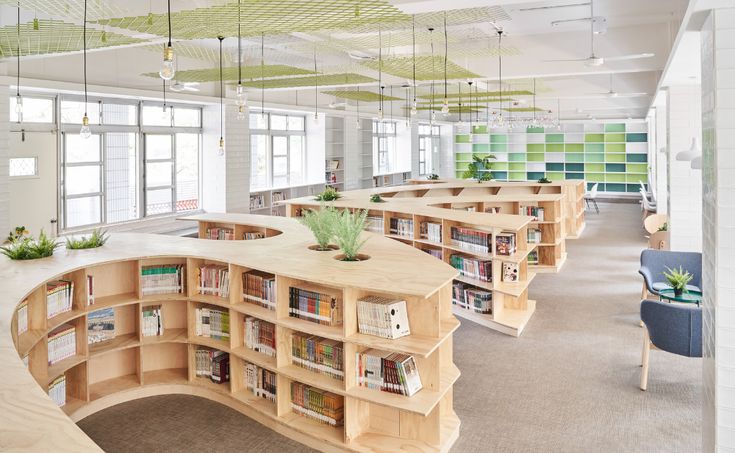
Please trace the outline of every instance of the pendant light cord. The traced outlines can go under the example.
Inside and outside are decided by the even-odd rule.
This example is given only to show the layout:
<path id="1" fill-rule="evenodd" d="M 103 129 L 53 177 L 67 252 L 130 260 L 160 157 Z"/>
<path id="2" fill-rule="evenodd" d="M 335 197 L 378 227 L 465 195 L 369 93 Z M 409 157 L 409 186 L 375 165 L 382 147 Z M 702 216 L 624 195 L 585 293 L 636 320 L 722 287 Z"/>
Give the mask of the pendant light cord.
<path id="1" fill-rule="evenodd" d="M 264 114 L 264 34 L 262 31 L 261 36 L 261 116 L 265 115 Z"/>
<path id="2" fill-rule="evenodd" d="M 20 47 L 20 0 L 19 0 L 17 8 L 17 40 L 18 38 L 17 47 L 17 89 L 16 93 L 17 97 L 20 97 L 20 64 L 21 66 L 20 59 L 21 58 Z"/>
<path id="3" fill-rule="evenodd" d="M 167 1 L 167 5 L 168 31 L 168 47 L 172 47 L 172 35 L 171 14 L 171 1 L 169 0 Z"/>
<path id="4" fill-rule="evenodd" d="M 433 34 L 434 28 L 429 27 L 430 37 L 431 61 L 432 70 L 431 83 L 431 112 L 430 116 L 434 113 L 435 91 L 435 83 L 434 85 L 435 71 L 434 51 Z"/>
<path id="5" fill-rule="evenodd" d="M 241 42 L 241 0 L 238 0 L 238 86 L 241 86 L 242 59 Z"/>
<path id="6" fill-rule="evenodd" d="M 223 109 L 223 96 L 224 92 L 223 79 L 222 51 L 222 48 L 224 37 L 219 35 L 219 67 L 220 89 L 220 140 L 224 139 L 223 138 L 223 120 L 224 116 Z"/>
<path id="7" fill-rule="evenodd" d="M 445 47 L 444 70 L 444 95 L 445 101 L 447 98 L 447 72 L 448 50 L 448 38 L 447 25 L 447 21 L 446 10 L 444 13 L 444 35 Z"/>
<path id="8" fill-rule="evenodd" d="M 416 93 L 417 89 L 416 80 L 416 50 L 415 27 L 415 14 L 412 18 L 412 37 L 413 59 L 413 102 L 416 103 Z"/>
<path id="9" fill-rule="evenodd" d="M 502 90 L 502 34 L 502 30 L 498 30 L 498 51 L 499 73 L 499 86 L 498 93 L 500 101 L 500 110 L 499 114 L 502 119 L 502 109 L 503 105 Z"/>
<path id="10" fill-rule="evenodd" d="M 382 73 L 382 30 L 379 26 L 379 90 L 380 94 L 379 105 L 379 111 L 383 113 L 383 96 Z"/>
<path id="11" fill-rule="evenodd" d="M 88 96 L 87 83 L 87 71 L 86 48 L 86 36 L 87 14 L 87 0 L 84 1 L 83 36 L 83 66 L 84 88 L 84 93 L 85 111 L 84 116 L 86 117 L 88 112 L 87 111 Z"/>

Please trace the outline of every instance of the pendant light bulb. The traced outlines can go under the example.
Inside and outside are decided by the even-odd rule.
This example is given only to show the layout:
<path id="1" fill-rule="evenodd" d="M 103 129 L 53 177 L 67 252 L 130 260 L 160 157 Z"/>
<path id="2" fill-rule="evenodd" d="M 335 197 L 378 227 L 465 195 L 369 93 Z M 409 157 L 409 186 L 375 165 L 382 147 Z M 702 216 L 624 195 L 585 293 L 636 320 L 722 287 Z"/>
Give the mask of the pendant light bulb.
<path id="1" fill-rule="evenodd" d="M 161 69 L 159 72 L 159 76 L 164 80 L 168 81 L 173 79 L 175 75 L 174 58 L 174 51 L 172 45 L 167 45 L 164 50 L 163 60 Z"/>
<path id="2" fill-rule="evenodd" d="M 23 99 L 21 95 L 17 93 L 16 98 L 15 111 L 18 115 L 19 119 L 23 112 Z"/>
<path id="3" fill-rule="evenodd" d="M 219 156 L 223 156 L 225 152 L 225 147 L 224 149 L 225 143 L 223 137 L 220 137 L 219 141 L 219 145 L 218 150 L 217 152 Z"/>
<path id="4" fill-rule="evenodd" d="M 356 128 L 358 131 L 362 129 L 362 123 L 360 118 L 357 118 L 356 121 Z"/>
<path id="5" fill-rule="evenodd" d="M 83 139 L 87 139 L 91 137 L 91 130 L 89 124 L 89 119 L 86 113 L 83 117 L 82 122 L 82 126 L 80 130 L 80 135 Z"/>
<path id="6" fill-rule="evenodd" d="M 414 116 L 418 114 L 418 106 L 416 101 L 415 100 L 412 104 L 410 112 L 411 115 Z"/>
<path id="7" fill-rule="evenodd" d="M 382 109 L 379 109 L 378 113 L 378 117 L 380 121 L 383 121 L 384 117 L 384 113 Z"/>
<path id="8" fill-rule="evenodd" d="M 246 116 L 245 113 L 245 108 L 243 105 L 239 105 L 238 108 L 237 119 L 240 120 L 244 120 Z"/>
<path id="9" fill-rule="evenodd" d="M 441 111 L 442 114 L 446 116 L 447 115 L 449 114 L 450 110 L 449 105 L 449 101 L 447 97 L 445 97 L 443 101 L 443 105 Z"/>
<path id="10" fill-rule="evenodd" d="M 244 107 L 247 103 L 247 94 L 244 88 L 241 84 L 238 84 L 236 90 L 236 104 L 239 106 Z"/>

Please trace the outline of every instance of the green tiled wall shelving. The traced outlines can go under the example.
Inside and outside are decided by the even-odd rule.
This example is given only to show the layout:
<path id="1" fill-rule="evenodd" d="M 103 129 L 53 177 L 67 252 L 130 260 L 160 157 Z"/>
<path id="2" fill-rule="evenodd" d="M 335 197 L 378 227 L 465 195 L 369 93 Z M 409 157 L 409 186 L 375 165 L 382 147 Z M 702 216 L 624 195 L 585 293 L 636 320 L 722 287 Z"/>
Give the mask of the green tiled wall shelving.
<path id="1" fill-rule="evenodd" d="M 564 124 L 562 129 L 528 128 L 524 130 L 488 129 L 484 125 L 473 127 L 471 135 L 469 125 L 457 126 L 455 133 L 455 160 L 456 176 L 461 178 L 464 171 L 474 155 L 484 156 L 490 153 L 496 156 L 493 166 L 493 175 L 496 180 L 522 181 L 539 179 L 545 177 L 554 180 L 586 180 L 588 188 L 598 182 L 600 192 L 638 192 L 639 181 L 648 184 L 648 143 L 647 124 L 643 122 L 622 122 L 617 123 Z"/>

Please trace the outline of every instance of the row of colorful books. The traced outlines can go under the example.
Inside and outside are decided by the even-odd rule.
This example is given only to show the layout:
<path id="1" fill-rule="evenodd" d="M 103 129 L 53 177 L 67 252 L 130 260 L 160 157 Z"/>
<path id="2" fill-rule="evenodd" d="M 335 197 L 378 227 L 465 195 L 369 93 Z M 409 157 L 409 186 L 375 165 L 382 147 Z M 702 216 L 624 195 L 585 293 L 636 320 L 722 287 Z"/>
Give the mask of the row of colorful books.
<path id="1" fill-rule="evenodd" d="M 327 375 L 335 379 L 344 380 L 344 366 L 343 345 L 341 342 L 299 332 L 292 333 L 292 362 L 297 365 L 308 370 Z"/>
<path id="2" fill-rule="evenodd" d="M 164 334 L 164 327 L 162 311 L 162 305 L 151 305 L 142 307 L 142 322 L 141 326 L 142 336 L 159 336 Z"/>
<path id="3" fill-rule="evenodd" d="M 399 394 L 407 396 L 412 396 L 422 389 L 422 384 L 414 357 L 406 354 L 387 352 L 374 349 L 369 349 L 360 353 L 356 353 L 356 379 L 357 385 L 386 392 Z"/>
<path id="4" fill-rule="evenodd" d="M 206 229 L 205 236 L 206 239 L 215 240 L 235 240 L 235 234 L 234 229 L 230 228 L 220 227 L 211 227 Z"/>
<path id="5" fill-rule="evenodd" d="M 281 202 L 286 200 L 285 195 L 283 192 L 279 191 L 272 193 L 272 201 L 273 203 L 277 202 Z"/>
<path id="6" fill-rule="evenodd" d="M 47 318 L 50 319 L 62 313 L 68 312 L 72 310 L 73 297 L 74 293 L 74 282 L 69 280 L 58 280 L 54 281 L 48 282 L 46 288 L 47 314 Z"/>
<path id="7" fill-rule="evenodd" d="M 480 289 L 466 284 L 462 282 L 455 281 L 453 284 L 452 303 L 464 309 L 470 310 L 476 313 L 487 314 L 492 314 L 492 292 Z"/>
<path id="8" fill-rule="evenodd" d="M 222 351 L 203 348 L 195 350 L 195 375 L 198 377 L 207 377 L 216 383 L 223 383 L 229 381 L 229 354 Z"/>
<path id="9" fill-rule="evenodd" d="M 258 271 L 250 271 L 242 275 L 243 285 L 243 296 L 246 301 L 252 302 L 274 311 L 276 307 L 276 287 L 274 275 Z"/>
<path id="10" fill-rule="evenodd" d="M 228 310 L 203 306 L 195 309 L 195 334 L 199 336 L 221 340 L 229 340 L 230 334 L 230 315 Z"/>
<path id="11" fill-rule="evenodd" d="M 48 336 L 48 364 L 51 365 L 76 354 L 76 331 L 73 325 L 66 323 L 53 330 Z"/>
<path id="12" fill-rule="evenodd" d="M 185 285 L 185 266 L 182 264 L 170 264 L 166 265 L 159 265 L 143 266 L 141 270 L 141 277 L 140 281 L 141 291 L 143 295 L 165 294 L 178 293 L 184 293 Z"/>
<path id="13" fill-rule="evenodd" d="M 365 230 L 369 231 L 382 234 L 384 231 L 384 220 L 382 216 L 368 216 L 366 219 Z"/>
<path id="14" fill-rule="evenodd" d="M 544 221 L 544 208 L 536 206 L 521 206 L 519 211 L 519 215 L 524 215 L 533 217 L 535 221 Z"/>
<path id="15" fill-rule="evenodd" d="M 466 257 L 461 255 L 453 254 L 450 257 L 450 265 L 459 270 L 460 274 L 467 277 L 484 281 L 492 282 L 492 261 Z"/>
<path id="16" fill-rule="evenodd" d="M 295 287 L 289 287 L 289 316 L 298 318 L 328 326 L 342 325 L 342 312 L 341 301 L 330 295 Z"/>
<path id="17" fill-rule="evenodd" d="M 441 260 L 442 258 L 442 253 L 441 249 L 424 248 L 420 250 L 422 250 L 432 256 L 436 258 Z"/>
<path id="18" fill-rule="evenodd" d="M 392 234 L 409 237 L 413 237 L 414 232 L 413 224 L 413 220 L 411 219 L 392 217 L 390 220 L 390 233 Z"/>
<path id="19" fill-rule="evenodd" d="M 18 306 L 17 311 L 16 320 L 17 318 L 17 335 L 20 335 L 28 330 L 28 320 L 29 322 L 28 313 L 28 300 L 26 299 Z"/>
<path id="20" fill-rule="evenodd" d="M 114 308 L 106 308 L 90 312 L 87 317 L 87 336 L 88 344 L 96 344 L 114 339 L 115 335 L 115 312 Z"/>
<path id="21" fill-rule="evenodd" d="M 244 381 L 246 389 L 250 390 L 255 395 L 266 399 L 273 402 L 276 402 L 277 382 L 277 378 L 276 373 L 260 367 L 252 363 L 246 362 L 245 365 Z"/>
<path id="22" fill-rule="evenodd" d="M 62 374 L 50 383 L 48 389 L 48 394 L 51 399 L 56 403 L 58 407 L 63 407 L 66 403 L 66 376 Z"/>
<path id="23" fill-rule="evenodd" d="M 533 244 L 541 243 L 542 233 L 540 229 L 528 228 L 527 233 L 527 239 L 528 243 Z"/>
<path id="24" fill-rule="evenodd" d="M 264 233 L 255 231 L 254 232 L 250 231 L 252 232 L 244 232 L 243 235 L 243 240 L 250 240 L 261 239 L 265 237 Z"/>
<path id="25" fill-rule="evenodd" d="M 211 295 L 225 298 L 229 297 L 229 268 L 225 265 L 207 264 L 197 268 L 197 288 L 200 293 L 204 295 Z"/>
<path id="26" fill-rule="evenodd" d="M 358 299 L 357 304 L 358 328 L 360 333 L 376 336 L 384 338 L 395 339 L 405 336 L 410 335 L 410 329 L 406 304 L 406 300 L 402 300 L 373 295 Z"/>
<path id="27" fill-rule="evenodd" d="M 270 357 L 276 357 L 276 332 L 275 325 L 269 322 L 258 319 L 251 316 L 247 316 L 244 321 L 245 327 L 244 343 L 247 348 L 264 354 Z"/>
<path id="28" fill-rule="evenodd" d="M 491 253 L 492 247 L 491 243 L 492 233 L 464 227 L 451 227 L 450 234 L 450 238 L 453 245 L 463 249 L 479 253 L 483 253 L 487 254 Z"/>
<path id="29" fill-rule="evenodd" d="M 265 206 L 265 198 L 264 194 L 256 194 L 250 196 L 250 209 L 257 209 L 264 208 Z"/>
<path id="30" fill-rule="evenodd" d="M 538 251 L 537 250 L 533 250 L 531 251 L 530 251 L 527 257 L 528 264 L 531 265 L 538 265 L 539 263 Z"/>
<path id="31" fill-rule="evenodd" d="M 429 241 L 437 243 L 442 243 L 442 226 L 440 223 L 430 222 L 425 221 L 420 223 L 420 237 Z"/>
<path id="32" fill-rule="evenodd" d="M 294 412 L 332 426 L 342 426 L 344 418 L 344 398 L 339 395 L 298 382 L 292 380 L 291 385 L 291 406 Z"/>

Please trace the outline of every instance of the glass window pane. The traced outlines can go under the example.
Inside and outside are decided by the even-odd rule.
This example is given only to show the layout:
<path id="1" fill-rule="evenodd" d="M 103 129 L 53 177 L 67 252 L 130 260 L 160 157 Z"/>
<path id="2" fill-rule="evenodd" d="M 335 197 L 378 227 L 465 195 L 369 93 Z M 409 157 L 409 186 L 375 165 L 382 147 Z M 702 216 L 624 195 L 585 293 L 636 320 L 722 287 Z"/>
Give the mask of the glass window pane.
<path id="1" fill-rule="evenodd" d="M 433 126 L 432 129 L 432 135 L 440 135 L 440 126 Z"/>
<path id="2" fill-rule="evenodd" d="M 146 215 L 153 215 L 172 212 L 173 208 L 172 193 L 172 189 L 166 189 L 148 190 L 146 193 Z"/>
<path id="3" fill-rule="evenodd" d="M 105 183 L 106 223 L 112 223 L 133 220 L 139 218 L 138 188 L 137 151 L 137 133 L 107 133 L 104 138 L 105 148 Z"/>
<path id="4" fill-rule="evenodd" d="M 288 130 L 293 131 L 305 131 L 304 117 L 296 116 L 288 116 Z"/>
<path id="5" fill-rule="evenodd" d="M 86 139 L 77 134 L 64 134 L 65 140 L 65 163 L 101 162 L 101 150 L 100 135 L 95 134 Z"/>
<path id="6" fill-rule="evenodd" d="M 167 186 L 172 186 L 172 174 L 173 162 L 155 162 L 146 164 L 146 188 L 154 187 Z"/>
<path id="7" fill-rule="evenodd" d="M 268 129 L 268 114 L 264 113 L 263 114 L 259 113 L 251 113 L 249 117 L 250 129 Z"/>
<path id="8" fill-rule="evenodd" d="M 421 135 L 429 135 L 431 130 L 431 128 L 429 125 L 421 124 L 420 126 L 419 124 L 419 129 L 418 133 Z"/>
<path id="9" fill-rule="evenodd" d="M 279 156 L 287 156 L 288 152 L 288 138 L 285 136 L 272 136 L 273 145 L 272 150 L 274 157 Z"/>
<path id="10" fill-rule="evenodd" d="M 9 168 L 9 176 L 12 177 L 37 176 L 38 167 L 37 166 L 37 157 L 31 157 L 29 158 L 8 158 Z"/>
<path id="11" fill-rule="evenodd" d="M 271 126 L 271 130 L 287 130 L 287 117 L 284 115 L 280 115 L 270 114 Z"/>
<path id="12" fill-rule="evenodd" d="M 181 133 L 176 135 L 176 211 L 194 210 L 199 208 L 199 134 L 187 134 Z"/>
<path id="13" fill-rule="evenodd" d="M 292 135 L 290 138 L 289 163 L 289 185 L 295 185 L 304 182 L 304 144 L 303 146 L 304 136 L 298 135 Z"/>
<path id="14" fill-rule="evenodd" d="M 174 125 L 178 127 L 201 127 L 201 118 L 200 116 L 201 110 L 197 108 L 174 107 Z"/>
<path id="15" fill-rule="evenodd" d="M 286 156 L 279 157 L 273 157 L 273 187 L 282 187 L 288 185 L 288 160 Z"/>
<path id="16" fill-rule="evenodd" d="M 163 109 L 163 105 L 144 105 L 142 109 L 142 122 L 144 126 L 171 126 L 171 115 L 172 109 L 170 108 Z"/>
<path id="17" fill-rule="evenodd" d="M 268 187 L 267 174 L 267 145 L 268 135 L 255 134 L 251 136 L 251 188 L 255 189 Z"/>
<path id="18" fill-rule="evenodd" d="M 102 106 L 103 112 L 103 123 L 113 125 L 138 125 L 137 112 L 137 106 L 134 104 L 116 104 L 103 102 Z"/>
<path id="19" fill-rule="evenodd" d="M 53 118 L 54 103 L 53 99 L 35 98 L 22 96 L 21 100 L 22 104 L 22 121 L 32 123 L 53 123 Z M 16 110 L 16 96 L 10 95 L 10 122 L 19 122 L 18 113 Z"/>
<path id="20" fill-rule="evenodd" d="M 101 212 L 100 208 L 101 200 L 100 196 L 95 196 L 91 197 L 77 198 L 66 200 L 65 207 L 65 212 L 66 228 L 71 228 L 101 223 Z"/>
<path id="21" fill-rule="evenodd" d="M 74 166 L 66 167 L 66 173 L 65 177 L 66 187 L 65 186 L 66 195 L 77 195 L 101 192 L 101 165 L 86 165 L 84 166 Z"/>
<path id="22" fill-rule="evenodd" d="M 166 159 L 171 159 L 173 155 L 172 152 L 172 136 L 165 134 L 146 134 L 145 138 L 146 140 L 145 160 Z"/>
<path id="23" fill-rule="evenodd" d="M 81 124 L 85 109 L 85 103 L 82 101 L 75 101 L 65 100 L 61 99 L 61 123 L 77 124 Z M 99 124 L 99 102 L 88 102 L 86 105 L 86 109 L 90 124 Z"/>

